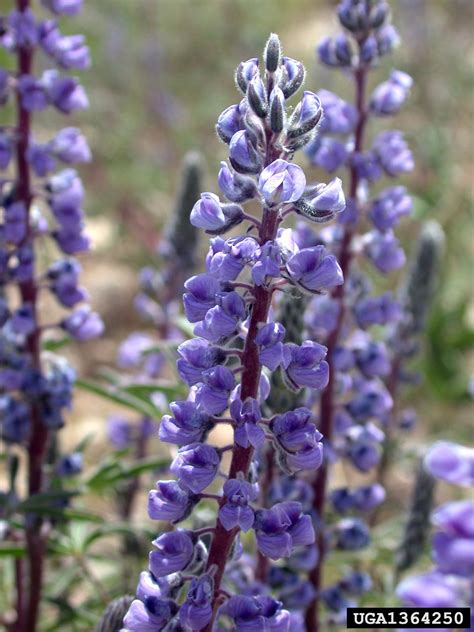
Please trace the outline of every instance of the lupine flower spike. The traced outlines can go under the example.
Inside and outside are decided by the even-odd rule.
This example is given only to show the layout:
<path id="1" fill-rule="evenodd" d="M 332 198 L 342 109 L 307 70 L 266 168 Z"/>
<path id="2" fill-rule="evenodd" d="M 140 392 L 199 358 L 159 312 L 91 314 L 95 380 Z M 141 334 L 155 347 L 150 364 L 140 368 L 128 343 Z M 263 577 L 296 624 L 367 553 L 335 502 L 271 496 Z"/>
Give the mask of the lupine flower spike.
<path id="1" fill-rule="evenodd" d="M 5 177 L 1 179 L 0 268 L 0 412 L 2 441 L 23 447 L 27 462 L 27 490 L 30 497 L 50 490 L 53 480 L 44 476 L 47 450 L 71 407 L 75 373 L 63 357 L 43 351 L 43 343 L 51 331 L 83 342 L 102 334 L 103 326 L 100 317 L 84 304 L 89 295 L 79 282 L 81 267 L 75 256 L 90 249 L 90 242 L 85 232 L 83 208 L 85 193 L 74 165 L 91 161 L 91 153 L 86 139 L 76 127 L 64 127 L 46 142 L 39 142 L 33 128 L 33 118 L 37 111 L 53 108 L 62 116 L 84 109 L 88 104 L 87 96 L 77 77 L 69 75 L 66 71 L 82 71 L 90 66 L 89 50 L 82 35 L 65 35 L 60 31 L 56 16 L 77 14 L 83 0 L 43 0 L 44 15 L 33 13 L 29 0 L 17 0 L 15 8 L 1 20 L 0 46 L 17 62 L 13 71 L 0 68 L 1 105 L 11 101 L 17 120 L 0 130 L 0 169 L 5 170 Z M 38 624 L 47 535 L 51 525 L 39 516 L 28 515 L 26 521 L 27 571 L 17 577 L 17 593 L 23 595 L 17 614 L 16 629 L 35 632 Z M 77 474 L 82 463 L 80 454 L 59 456 L 52 470 L 61 477 Z M 52 323 L 38 305 L 44 294 L 52 295 L 63 315 Z M 44 265 L 37 256 L 38 251 L 56 253 L 57 258 Z M 53 65 L 36 74 L 45 63 Z"/>
<path id="2" fill-rule="evenodd" d="M 310 294 L 325 291 L 343 283 L 338 261 L 323 248 L 300 248 L 283 222 L 294 213 L 319 222 L 344 210 L 344 200 L 339 179 L 327 185 L 308 185 L 303 170 L 291 161 L 295 151 L 313 140 L 323 112 L 318 96 L 306 91 L 289 117 L 286 103 L 302 85 L 305 72 L 301 63 L 283 55 L 278 37 L 271 35 L 265 48 L 262 66 L 256 57 L 240 64 L 236 72 L 236 82 L 243 95 L 241 101 L 222 112 L 216 127 L 219 137 L 228 145 L 229 162 L 222 162 L 218 182 L 225 199 L 206 191 L 191 210 L 191 222 L 212 236 L 204 272 L 191 277 L 185 284 L 184 309 L 197 337 L 180 345 L 178 371 L 191 390 L 187 400 L 170 404 L 171 413 L 162 419 L 160 437 L 178 446 L 171 470 L 177 481 L 160 481 L 150 495 L 149 511 L 153 519 L 168 519 L 175 524 L 187 519 L 185 525 L 157 536 L 148 571 L 141 575 L 136 598 L 123 622 L 127 630 L 217 630 L 224 621 L 238 629 L 288 631 L 292 616 L 269 591 L 241 594 L 239 531 L 248 532 L 262 555 L 272 560 L 289 557 L 314 546 L 314 524 L 299 500 L 278 502 L 268 509 L 258 507 L 259 488 L 254 474 L 268 445 L 282 454 L 290 469 L 306 467 L 301 454 L 307 452 L 313 469 L 321 461 L 321 438 L 310 411 L 301 408 L 275 419 L 263 416 L 270 389 L 268 371 L 279 370 L 291 389 L 309 388 L 319 390 L 327 384 L 326 347 L 313 342 L 289 343 L 282 323 L 272 321 L 271 306 L 275 293 L 297 287 Z M 204 499 L 216 503 L 216 518 L 211 525 L 194 530 L 191 525 L 193 508 Z M 209 431 L 218 424 L 229 424 L 234 439 L 223 448 L 208 442 Z M 250 200 L 261 206 L 258 215 L 243 209 Z M 222 457 L 230 451 L 230 466 Z M 231 228 L 234 236 L 224 237 Z"/>

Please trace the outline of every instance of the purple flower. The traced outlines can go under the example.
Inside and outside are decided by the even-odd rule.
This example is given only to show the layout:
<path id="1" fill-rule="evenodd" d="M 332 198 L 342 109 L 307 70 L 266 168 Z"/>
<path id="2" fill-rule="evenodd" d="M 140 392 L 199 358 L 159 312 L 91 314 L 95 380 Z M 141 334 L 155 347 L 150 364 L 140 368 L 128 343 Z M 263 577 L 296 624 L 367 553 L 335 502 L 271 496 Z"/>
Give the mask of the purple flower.
<path id="1" fill-rule="evenodd" d="M 13 155 L 12 146 L 12 142 L 9 136 L 5 134 L 0 132 L 0 170 L 7 170 L 8 166 Z"/>
<path id="2" fill-rule="evenodd" d="M 108 418 L 107 425 L 107 436 L 115 448 L 122 450 L 128 447 L 132 438 L 132 427 L 130 422 L 126 419 L 118 415 L 113 415 Z"/>
<path id="3" fill-rule="evenodd" d="M 346 433 L 348 438 L 347 457 L 359 471 L 366 472 L 376 466 L 380 460 L 381 454 L 380 444 L 384 438 L 384 433 L 377 428 L 372 424 L 366 424 L 366 426 L 353 426 Z"/>
<path id="4" fill-rule="evenodd" d="M 199 274 L 192 277 L 185 282 L 185 287 L 187 291 L 183 297 L 184 307 L 186 316 L 191 323 L 201 321 L 205 318 L 207 311 L 216 305 L 215 295 L 220 291 L 220 283 L 212 276 L 208 274 Z"/>
<path id="5" fill-rule="evenodd" d="M 283 502 L 275 505 L 270 509 L 257 510 L 254 528 L 256 533 L 257 545 L 261 553 L 270 559 L 277 560 L 283 557 L 289 557 L 295 547 L 312 545 L 316 539 L 311 519 L 308 515 L 303 515 L 301 504 L 297 502 Z"/>
<path id="6" fill-rule="evenodd" d="M 241 62 L 238 67 L 236 73 L 236 80 L 239 87 L 244 94 L 246 94 L 248 86 L 250 82 L 258 72 L 259 66 L 259 62 L 258 58 L 252 58 L 244 62 Z"/>
<path id="7" fill-rule="evenodd" d="M 261 247 L 256 250 L 253 259 L 254 262 L 252 268 L 252 279 L 256 285 L 260 286 L 267 283 L 267 277 L 278 278 L 280 275 L 281 256 L 280 249 L 276 243 L 272 241 L 268 241 Z"/>
<path id="8" fill-rule="evenodd" d="M 55 107 L 63 113 L 68 114 L 74 111 L 87 108 L 89 104 L 86 93 L 76 78 L 66 76 L 62 76 L 55 70 L 49 70 L 43 73 L 42 81 L 49 99 Z"/>
<path id="9" fill-rule="evenodd" d="M 393 406 L 393 402 L 392 398 L 383 384 L 379 380 L 365 380 L 361 383 L 357 383 L 354 397 L 348 402 L 347 407 L 348 412 L 358 421 L 364 421 L 371 418 L 383 418 L 387 412 L 391 410 Z"/>
<path id="10" fill-rule="evenodd" d="M 224 362 L 226 357 L 220 348 L 211 344 L 206 340 L 202 338 L 194 338 L 184 342 L 178 346 L 177 350 L 180 357 L 177 362 L 177 368 L 180 376 L 190 387 L 202 381 L 202 372 L 220 363 Z"/>
<path id="11" fill-rule="evenodd" d="M 283 343 L 285 335 L 285 329 L 281 323 L 277 323 L 271 322 L 260 328 L 256 337 L 256 344 L 260 347 L 259 354 L 259 359 L 261 363 L 272 371 L 276 370 L 279 366 L 287 364 L 289 356 Z"/>
<path id="12" fill-rule="evenodd" d="M 159 433 L 161 441 L 182 446 L 202 441 L 212 425 L 212 423 L 208 415 L 199 410 L 194 402 L 188 401 L 177 401 L 170 403 L 169 407 L 173 415 L 164 415 L 161 421 Z"/>
<path id="13" fill-rule="evenodd" d="M 256 174 L 260 171 L 261 165 L 261 160 L 251 140 L 247 131 L 242 130 L 235 133 L 232 137 L 229 147 L 229 159 L 234 169 L 238 172 L 244 174 Z"/>
<path id="14" fill-rule="evenodd" d="M 61 324 L 65 331 L 71 335 L 74 338 L 81 341 L 86 341 L 101 336 L 104 330 L 104 325 L 102 320 L 98 314 L 94 312 L 88 306 L 78 308 L 63 320 Z"/>
<path id="15" fill-rule="evenodd" d="M 471 500 L 462 500 L 460 501 L 449 502 L 440 506 L 432 515 L 432 523 L 439 529 L 447 533 L 466 538 L 474 538 L 474 502 Z"/>
<path id="16" fill-rule="evenodd" d="M 336 547 L 342 550 L 351 551 L 358 550 L 367 546 L 370 541 L 369 529 L 365 523 L 359 519 L 353 518 L 346 518 L 337 523 L 335 531 L 336 541 Z"/>
<path id="17" fill-rule="evenodd" d="M 63 456 L 57 465 L 56 470 L 59 476 L 73 476 L 78 474 L 82 471 L 83 463 L 83 456 L 81 452 L 75 452 L 70 454 Z"/>
<path id="18" fill-rule="evenodd" d="M 474 485 L 474 449 L 466 447 L 450 442 L 439 441 L 433 445 L 425 458 L 425 465 L 429 472 L 435 477 L 453 484 L 464 486 L 470 486 Z"/>
<path id="19" fill-rule="evenodd" d="M 219 136 L 225 143 L 229 143 L 234 135 L 235 134 L 242 129 L 242 118 L 239 105 L 235 104 L 230 106 L 223 111 L 219 117 L 216 126 L 216 130 Z"/>
<path id="20" fill-rule="evenodd" d="M 0 413 L 2 421 L 1 428 L 1 436 L 4 441 L 8 443 L 22 443 L 27 439 L 30 431 L 30 425 L 31 421 L 29 407 L 23 402 L 15 399 L 9 395 L 0 395 Z"/>
<path id="21" fill-rule="evenodd" d="M 39 111 L 45 109 L 48 104 L 48 99 L 43 85 L 41 81 L 35 77 L 30 75 L 21 75 L 18 80 L 17 86 L 21 99 L 23 108 L 29 111 Z"/>
<path id="22" fill-rule="evenodd" d="M 391 115 L 396 113 L 403 104 L 407 97 L 413 82 L 409 75 L 401 71 L 393 70 L 389 79 L 378 86 L 373 93 L 370 102 L 370 107 L 373 113 L 380 115 Z"/>
<path id="23" fill-rule="evenodd" d="M 8 25 L 12 32 L 15 46 L 20 47 L 30 48 L 35 46 L 38 40 L 38 27 L 33 12 L 30 8 L 26 8 L 22 11 L 14 10 L 8 15 Z"/>
<path id="24" fill-rule="evenodd" d="M 237 527 L 246 533 L 254 524 L 254 510 L 249 506 L 249 502 L 257 500 L 258 496 L 258 486 L 243 480 L 234 479 L 230 479 L 225 482 L 223 490 L 226 501 L 219 509 L 219 520 L 226 530 L 229 531 Z"/>
<path id="25" fill-rule="evenodd" d="M 158 481 L 156 485 L 156 489 L 149 492 L 147 509 L 149 517 L 153 520 L 166 520 L 174 523 L 184 519 L 188 515 L 194 504 L 189 492 L 182 489 L 176 481 Z"/>
<path id="26" fill-rule="evenodd" d="M 213 611 L 212 604 L 212 600 L 214 589 L 214 583 L 212 578 L 208 575 L 204 575 L 198 578 L 194 577 L 192 580 L 185 601 L 179 611 L 179 620 L 185 629 L 194 630 L 202 630 L 211 620 Z"/>
<path id="27" fill-rule="evenodd" d="M 381 231 L 389 230 L 398 224 L 401 217 L 411 214 L 413 203 L 411 198 L 407 193 L 406 187 L 400 186 L 396 186 L 384 190 L 373 203 L 370 214 L 370 218 L 376 228 Z"/>
<path id="28" fill-rule="evenodd" d="M 331 503 L 335 511 L 339 513 L 344 513 L 354 508 L 354 496 L 350 489 L 346 487 L 341 488 L 337 488 L 331 491 L 330 496 Z"/>
<path id="29" fill-rule="evenodd" d="M 321 390 L 327 386 L 329 378 L 329 365 L 324 359 L 326 356 L 327 348 L 313 341 L 305 340 L 301 346 L 291 343 L 286 344 L 286 349 L 290 351 L 290 359 L 284 368 L 284 376 L 289 388 L 296 390 L 305 387 Z"/>
<path id="30" fill-rule="evenodd" d="M 289 470 L 293 471 L 306 470 L 316 470 L 322 464 L 323 454 L 322 435 L 316 428 L 311 411 L 306 408 L 299 408 L 274 418 L 270 427 L 283 453 L 284 458 Z"/>
<path id="31" fill-rule="evenodd" d="M 241 237 L 231 238 L 227 240 L 217 237 L 211 241 L 211 246 L 206 261 L 206 268 L 208 272 L 217 278 L 222 282 L 232 281 L 236 279 L 245 266 L 253 260 L 255 254 L 258 250 L 258 243 L 253 237 Z"/>
<path id="32" fill-rule="evenodd" d="M 226 162 L 221 162 L 221 168 L 218 175 L 218 183 L 221 190 L 230 201 L 238 203 L 244 202 L 255 197 L 257 189 L 254 181 L 249 177 L 243 176 L 230 169 Z"/>
<path id="33" fill-rule="evenodd" d="M 373 145 L 373 149 L 377 155 L 383 168 L 388 175 L 393 177 L 413 170 L 414 164 L 413 156 L 403 136 L 402 132 L 395 130 L 389 130 L 379 134 L 376 138 Z"/>
<path id="34" fill-rule="evenodd" d="M 349 154 L 344 143 L 332 138 L 324 137 L 315 144 L 313 149 L 308 154 L 312 164 L 325 170 L 329 173 L 332 173 L 338 170 L 341 166 L 345 164 Z"/>
<path id="35" fill-rule="evenodd" d="M 210 193 L 202 193 L 201 198 L 194 206 L 191 212 L 190 221 L 195 227 L 204 229 L 211 234 L 215 234 L 228 229 L 242 221 L 243 212 L 240 206 L 233 204 L 221 204 L 218 197 L 214 194 Z"/>
<path id="36" fill-rule="evenodd" d="M 468 578 L 472 578 L 474 574 L 474 537 L 462 537 L 448 533 L 442 532 L 437 532 L 433 537 L 432 545 L 433 549 L 433 558 L 437 568 L 441 573 L 454 575 Z M 471 510 L 470 520 L 472 521 L 474 516 Z"/>
<path id="37" fill-rule="evenodd" d="M 233 400 L 230 406 L 230 411 L 232 419 L 237 423 L 234 432 L 234 439 L 237 444 L 245 448 L 251 446 L 258 450 L 263 445 L 265 438 L 265 434 L 262 428 L 256 424 L 261 420 L 261 414 L 259 404 L 255 399 L 248 398 L 243 402 L 239 399 Z"/>
<path id="38" fill-rule="evenodd" d="M 235 379 L 233 373 L 227 368 L 219 365 L 203 371 L 203 382 L 200 386 L 196 396 L 196 400 L 201 408 L 210 415 L 217 415 L 222 413 L 227 408 L 230 392 L 235 388 Z"/>
<path id="39" fill-rule="evenodd" d="M 323 110 L 323 117 L 321 122 L 320 131 L 328 133 L 347 134 L 352 132 L 357 121 L 357 112 L 354 106 L 348 103 L 330 91 L 324 90 L 320 90 L 318 93 Z"/>
<path id="40" fill-rule="evenodd" d="M 360 511 L 369 511 L 376 507 L 384 501 L 386 496 L 384 488 L 379 483 L 374 483 L 376 484 L 359 487 L 353 492 L 353 501 L 354 507 Z"/>
<path id="41" fill-rule="evenodd" d="M 159 614 L 153 614 L 141 600 L 134 600 L 124 618 L 123 623 L 127 630 L 131 632 L 156 632 L 162 629 L 165 624 L 170 621 L 174 613 L 173 602 L 166 600 L 155 599 L 150 603 L 151 607 Z"/>
<path id="42" fill-rule="evenodd" d="M 220 461 L 220 456 L 216 449 L 206 444 L 194 443 L 180 448 L 170 467 L 170 471 L 178 477 L 179 483 L 182 487 L 195 493 L 201 492 L 212 483 L 217 473 Z"/>
<path id="43" fill-rule="evenodd" d="M 32 304 L 26 303 L 14 311 L 10 320 L 11 327 L 14 333 L 22 335 L 29 335 L 36 329 L 36 323 L 34 310 Z"/>
<path id="44" fill-rule="evenodd" d="M 242 596 L 240 595 L 231 597 L 222 608 L 222 612 L 233 620 L 236 632 L 250 632 L 253 630 L 268 630 L 272 632 L 290 632 L 290 614 L 287 610 L 282 610 L 282 604 L 270 597 L 264 596 Z"/>
<path id="45" fill-rule="evenodd" d="M 52 264 L 48 269 L 47 273 L 47 277 L 50 282 L 50 289 L 60 303 L 66 307 L 72 307 L 79 302 L 85 300 L 88 296 L 87 292 L 84 288 L 78 287 L 79 275 L 81 271 L 81 267 L 79 263 L 72 259 L 60 259 Z"/>
<path id="46" fill-rule="evenodd" d="M 25 239 L 27 230 L 27 210 L 23 201 L 19 201 L 5 206 L 4 217 L 4 235 L 6 240 L 11 243 L 18 245 Z"/>
<path id="47" fill-rule="evenodd" d="M 188 565 L 192 559 L 194 554 L 194 544 L 189 532 L 184 530 L 177 530 L 172 532 L 166 532 L 153 541 L 153 545 L 157 548 L 151 552 L 149 556 L 149 568 L 152 574 L 157 578 L 164 577 L 175 572 L 184 570 Z"/>
<path id="48" fill-rule="evenodd" d="M 260 174 L 258 186 L 266 202 L 270 206 L 277 206 L 281 204 L 293 202 L 299 199 L 303 194 L 306 184 L 306 179 L 303 171 L 299 166 L 289 163 L 282 159 L 277 159 L 267 167 Z"/>
<path id="49" fill-rule="evenodd" d="M 302 63 L 289 57 L 283 57 L 281 69 L 283 77 L 281 82 L 283 94 L 285 98 L 288 98 L 296 92 L 303 83 L 305 75 L 305 70 Z"/>
<path id="50" fill-rule="evenodd" d="M 396 594 L 403 603 L 410 607 L 429 607 L 433 608 L 448 607 L 455 607 L 459 605 L 459 595 L 456 584 L 452 582 L 449 578 L 437 572 L 430 572 L 425 574 L 413 577 L 408 577 L 399 584 L 396 590 Z"/>
<path id="51" fill-rule="evenodd" d="M 69 127 L 63 129 L 59 132 L 51 143 L 51 149 L 56 156 L 66 164 L 71 164 L 83 162 L 89 162 L 91 158 L 91 153 L 87 141 L 80 131 L 75 128 Z"/>
<path id="52" fill-rule="evenodd" d="M 338 213 L 344 210 L 346 203 L 341 181 L 339 178 L 335 178 L 326 185 L 322 184 L 316 187 L 309 200 L 310 206 L 319 212 L 328 211 L 334 213 Z"/>
<path id="53" fill-rule="evenodd" d="M 71 16 L 77 14 L 81 10 L 82 6 L 83 0 L 41 0 L 42 4 L 49 9 L 54 13 L 58 15 L 66 15 Z"/>
<path id="54" fill-rule="evenodd" d="M 374 151 L 365 153 L 355 152 L 352 156 L 352 166 L 355 168 L 360 179 L 368 180 L 370 182 L 375 182 L 383 175 L 383 171 L 381 165 L 378 155 Z"/>
<path id="55" fill-rule="evenodd" d="M 326 296 L 321 296 L 319 297 L 314 297 L 305 312 L 305 323 L 311 330 L 328 334 L 336 328 L 339 316 L 340 308 L 338 301 Z"/>
<path id="56" fill-rule="evenodd" d="M 356 346 L 355 353 L 355 357 L 357 365 L 362 373 L 367 377 L 385 376 L 389 374 L 391 369 L 391 364 L 386 346 L 383 342 L 374 341 L 370 340 L 364 340 L 360 346 Z"/>
<path id="57" fill-rule="evenodd" d="M 364 297 L 355 304 L 354 311 L 359 327 L 366 328 L 374 324 L 385 325 L 391 323 L 395 323 L 399 321 L 401 317 L 401 306 L 399 302 L 392 299 L 392 295 L 388 292 L 380 296 L 374 296 Z"/>
<path id="58" fill-rule="evenodd" d="M 339 584 L 344 592 L 352 596 L 359 596 L 372 589 L 373 583 L 370 576 L 366 572 L 354 571 L 342 579 Z"/>
<path id="59" fill-rule="evenodd" d="M 304 289 L 312 292 L 316 292 L 339 285 L 343 284 L 343 273 L 334 255 L 326 254 L 324 246 L 314 246 L 316 247 L 302 249 L 288 259 L 286 266 L 291 279 Z"/>
<path id="60" fill-rule="evenodd" d="M 203 322 L 198 324 L 194 329 L 194 333 L 203 337 L 211 341 L 216 342 L 233 334 L 236 330 L 240 321 L 244 318 L 246 310 L 245 301 L 238 292 L 233 291 L 220 293 L 216 295 L 217 305 L 208 310 L 206 314 Z"/>
<path id="61" fill-rule="evenodd" d="M 291 117 L 289 124 L 288 136 L 291 138 L 298 137 L 308 133 L 315 128 L 321 118 L 323 112 L 320 99 L 317 95 L 310 91 L 304 91 L 302 100 L 297 105 Z"/>
<path id="62" fill-rule="evenodd" d="M 406 259 L 403 249 L 400 245 L 398 240 L 391 231 L 383 233 L 376 231 L 372 231 L 369 235 L 369 240 L 366 247 L 367 255 L 378 270 L 386 274 L 403 267 L 405 263 Z"/>
<path id="63" fill-rule="evenodd" d="M 31 167 L 37 176 L 44 177 L 56 169 L 56 161 L 51 152 L 51 148 L 49 144 L 46 145 L 30 144 L 27 153 L 27 158 Z"/>

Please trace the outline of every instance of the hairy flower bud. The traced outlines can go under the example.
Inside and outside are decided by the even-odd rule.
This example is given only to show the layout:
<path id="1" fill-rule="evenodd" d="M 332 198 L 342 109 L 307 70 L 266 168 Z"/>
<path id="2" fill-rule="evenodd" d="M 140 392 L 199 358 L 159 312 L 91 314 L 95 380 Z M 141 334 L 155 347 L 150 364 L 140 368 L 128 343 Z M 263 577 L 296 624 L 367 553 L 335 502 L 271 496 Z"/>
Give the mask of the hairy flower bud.
<path id="1" fill-rule="evenodd" d="M 261 77 L 257 73 L 249 83 L 247 89 L 247 99 L 250 106 L 257 116 L 264 119 L 268 111 L 268 107 L 266 91 Z"/>
<path id="2" fill-rule="evenodd" d="M 280 41 L 278 35 L 272 33 L 269 38 L 266 44 L 263 55 L 264 62 L 266 70 L 270 73 L 276 72 L 280 65 L 281 59 L 281 46 Z"/>
<path id="3" fill-rule="evenodd" d="M 241 63 L 236 70 L 235 78 L 238 86 L 244 95 L 246 95 L 248 86 L 249 83 L 258 72 L 258 65 L 259 63 L 257 58 L 253 58 Z"/>
<path id="4" fill-rule="evenodd" d="M 272 132 L 279 134 L 284 129 L 286 120 L 285 105 L 285 99 L 284 94 L 280 88 L 274 87 L 270 96 L 269 109 L 270 125 Z"/>

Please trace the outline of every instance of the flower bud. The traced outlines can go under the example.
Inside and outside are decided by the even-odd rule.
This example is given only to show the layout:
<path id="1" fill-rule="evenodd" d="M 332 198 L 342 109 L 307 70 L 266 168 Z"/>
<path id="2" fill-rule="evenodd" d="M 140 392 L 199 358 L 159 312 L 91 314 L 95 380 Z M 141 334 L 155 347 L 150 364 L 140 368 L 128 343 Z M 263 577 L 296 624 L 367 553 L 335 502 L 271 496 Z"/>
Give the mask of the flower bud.
<path id="1" fill-rule="evenodd" d="M 302 63 L 291 58 L 287 57 L 283 57 L 282 62 L 282 73 L 280 81 L 280 86 L 286 99 L 289 98 L 300 88 L 304 81 L 305 75 L 305 69 Z"/>
<path id="2" fill-rule="evenodd" d="M 268 110 L 267 96 L 265 87 L 261 78 L 257 73 L 249 83 L 247 90 L 247 97 L 249 105 L 258 117 L 265 118 Z"/>
<path id="3" fill-rule="evenodd" d="M 266 44 L 263 55 L 264 62 L 266 70 L 270 73 L 274 73 L 279 68 L 281 61 L 281 46 L 280 41 L 278 35 L 272 33 L 269 38 Z"/>
<path id="4" fill-rule="evenodd" d="M 279 133 L 284 129 L 286 115 L 285 108 L 285 99 L 284 94 L 280 88 L 277 87 L 272 90 L 270 97 L 270 128 L 275 133 Z"/>
<path id="5" fill-rule="evenodd" d="M 351 4 L 345 3 L 341 3 L 337 9 L 337 13 L 339 21 L 343 27 L 352 32 L 357 32 L 359 24 L 354 8 Z"/>
<path id="6" fill-rule="evenodd" d="M 246 174 L 250 173 L 254 174 L 259 172 L 261 165 L 261 159 L 250 139 L 248 131 L 242 130 L 234 134 L 230 142 L 230 148 L 229 159 L 234 169 L 240 173 Z"/>
<path id="7" fill-rule="evenodd" d="M 336 67 L 340 65 L 338 60 L 335 54 L 335 44 L 333 39 L 329 37 L 325 37 L 320 43 L 317 48 L 317 52 L 321 63 L 322 63 L 331 67 Z"/>
<path id="8" fill-rule="evenodd" d="M 305 91 L 302 99 L 296 107 L 294 112 L 290 120 L 290 127 L 288 131 L 288 137 L 291 139 L 298 138 L 313 130 L 321 119 L 322 113 L 321 101 L 317 95 L 309 91 Z"/>
<path id="9" fill-rule="evenodd" d="M 400 38 L 394 26 L 390 24 L 388 24 L 378 31 L 376 38 L 378 50 L 379 55 L 384 55 L 390 53 L 400 42 Z"/>
<path id="10" fill-rule="evenodd" d="M 335 39 L 335 56 L 342 66 L 350 66 L 352 59 L 352 51 L 349 39 L 347 37 L 345 34 L 338 34 Z"/>
<path id="11" fill-rule="evenodd" d="M 391 74 L 389 80 L 382 83 L 373 92 L 370 103 L 370 107 L 374 114 L 381 115 L 388 115 L 396 113 L 407 98 L 409 90 L 412 84 L 412 78 L 406 73 L 394 70 Z"/>
<path id="12" fill-rule="evenodd" d="M 360 58 L 364 63 L 368 64 L 372 63 L 378 54 L 378 45 L 377 41 L 375 37 L 371 35 L 364 42 L 361 46 L 360 51 Z"/>
<path id="13" fill-rule="evenodd" d="M 369 24 L 372 29 L 379 29 L 390 16 L 390 10 L 388 4 L 384 2 L 379 2 L 374 6 L 373 6 L 369 14 Z"/>
<path id="14" fill-rule="evenodd" d="M 236 70 L 235 79 L 238 86 L 244 95 L 247 93 L 247 88 L 249 83 L 258 72 L 258 65 L 259 63 L 257 58 L 253 58 L 243 62 L 241 62 Z"/>
<path id="15" fill-rule="evenodd" d="M 223 142 L 229 143 L 235 133 L 241 129 L 241 124 L 242 118 L 239 109 L 239 105 L 235 104 L 230 106 L 223 111 L 219 117 L 216 126 L 217 133 Z"/>

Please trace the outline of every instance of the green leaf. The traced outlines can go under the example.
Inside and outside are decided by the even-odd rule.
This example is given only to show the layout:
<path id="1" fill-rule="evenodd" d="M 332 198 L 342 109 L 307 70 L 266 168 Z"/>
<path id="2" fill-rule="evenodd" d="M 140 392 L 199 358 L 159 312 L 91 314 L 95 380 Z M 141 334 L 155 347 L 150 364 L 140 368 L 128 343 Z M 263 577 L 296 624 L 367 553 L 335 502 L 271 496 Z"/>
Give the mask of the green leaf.
<path id="1" fill-rule="evenodd" d="M 117 387 L 103 386 L 94 382 L 80 379 L 76 381 L 77 388 L 94 394 L 103 399 L 109 400 L 117 404 L 134 411 L 144 416 L 155 418 L 161 416 L 161 411 L 150 402 L 140 398 Z"/>
<path id="2" fill-rule="evenodd" d="M 79 490 L 60 490 L 36 494 L 26 499 L 17 505 L 17 510 L 27 513 L 28 512 L 40 513 L 43 511 L 47 512 L 52 509 L 55 512 L 59 510 L 63 512 L 63 508 L 54 507 L 54 503 L 60 503 L 80 494 Z"/>
<path id="3" fill-rule="evenodd" d="M 72 338 L 70 336 L 66 336 L 59 339 L 52 339 L 44 340 L 42 344 L 43 350 L 53 352 L 62 348 L 68 345 L 72 342 Z"/>
<path id="4" fill-rule="evenodd" d="M 26 553 L 26 548 L 22 544 L 16 543 L 4 542 L 0 542 L 0 557 L 13 557 L 17 558 L 20 557 L 24 557 Z"/>
<path id="5" fill-rule="evenodd" d="M 147 471 L 169 466 L 169 459 L 154 457 L 150 457 L 139 460 L 128 466 L 114 460 L 110 460 L 102 465 L 85 481 L 85 485 L 91 490 L 96 491 L 100 491 L 109 487 L 114 487 L 120 482 L 132 479 Z"/>

